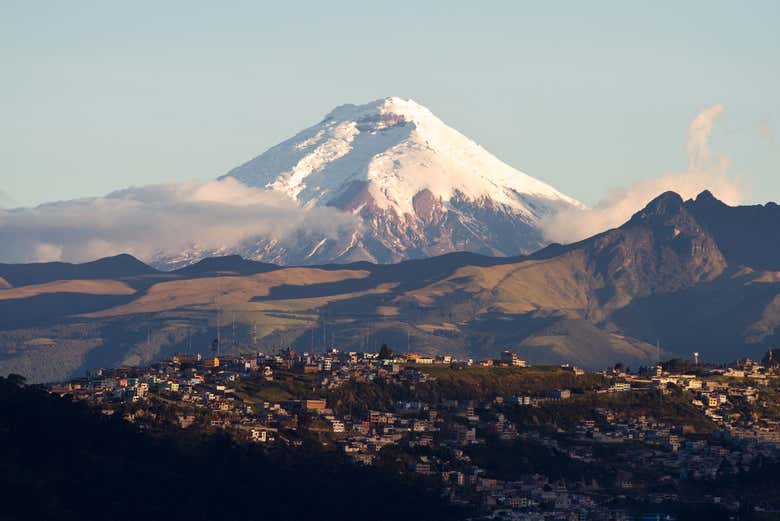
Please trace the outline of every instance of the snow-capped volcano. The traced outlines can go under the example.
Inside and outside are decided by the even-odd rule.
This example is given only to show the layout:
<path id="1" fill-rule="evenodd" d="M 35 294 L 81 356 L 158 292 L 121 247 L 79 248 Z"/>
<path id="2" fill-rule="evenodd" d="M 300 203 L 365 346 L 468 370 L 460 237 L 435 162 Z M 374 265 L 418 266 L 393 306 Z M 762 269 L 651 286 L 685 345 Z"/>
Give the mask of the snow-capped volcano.
<path id="1" fill-rule="evenodd" d="M 287 263 L 306 263 L 359 260 L 389 262 L 461 250 L 497 255 L 512 255 L 529 252 L 544 245 L 535 223 L 542 217 L 565 207 L 583 205 L 548 185 L 504 163 L 476 143 L 445 124 L 426 108 L 411 100 L 392 97 L 361 105 L 342 105 L 331 112 L 320 122 L 226 174 L 250 186 L 286 193 L 304 207 L 331 206 L 356 214 L 362 219 L 363 228 L 337 240 L 301 236 L 302 243 L 293 247 L 267 243 L 242 253 L 251 257 Z"/>

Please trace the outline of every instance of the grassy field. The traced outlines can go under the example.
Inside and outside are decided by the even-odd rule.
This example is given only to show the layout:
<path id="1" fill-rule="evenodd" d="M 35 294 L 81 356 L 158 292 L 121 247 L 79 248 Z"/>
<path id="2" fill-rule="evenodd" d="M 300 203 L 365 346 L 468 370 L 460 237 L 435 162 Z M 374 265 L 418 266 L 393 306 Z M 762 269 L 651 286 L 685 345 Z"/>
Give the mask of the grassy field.
<path id="1" fill-rule="evenodd" d="M 413 366 L 435 378 L 435 380 L 416 384 L 413 389 L 377 381 L 371 382 L 351 382 L 332 391 L 329 397 L 329 403 L 343 413 L 365 411 L 371 409 L 386 410 L 397 400 L 417 400 L 434 403 L 447 399 L 462 400 L 474 400 L 491 399 L 497 396 L 508 397 L 521 394 L 540 395 L 549 390 L 566 388 L 578 392 L 584 392 L 604 384 L 602 378 L 596 375 L 577 376 L 558 367 L 546 366 L 529 368 L 505 367 L 472 367 L 460 370 L 442 366 Z"/>
<path id="2" fill-rule="evenodd" d="M 571 372 L 556 366 L 535 366 L 527 368 L 515 367 L 471 367 L 463 369 L 455 369 L 444 366 L 418 367 L 437 379 L 429 384 L 430 391 L 445 396 L 483 398 L 493 396 L 509 396 L 519 394 L 538 394 L 555 389 L 571 389 L 577 391 L 590 390 L 604 384 L 603 378 L 597 375 L 591 374 L 576 376 Z"/>
<path id="3" fill-rule="evenodd" d="M 274 381 L 265 381 L 264 379 L 242 380 L 236 383 L 235 390 L 237 396 L 248 403 L 281 402 L 306 398 L 315 396 L 315 381 L 317 377 L 283 371 L 277 371 L 274 375 Z"/>

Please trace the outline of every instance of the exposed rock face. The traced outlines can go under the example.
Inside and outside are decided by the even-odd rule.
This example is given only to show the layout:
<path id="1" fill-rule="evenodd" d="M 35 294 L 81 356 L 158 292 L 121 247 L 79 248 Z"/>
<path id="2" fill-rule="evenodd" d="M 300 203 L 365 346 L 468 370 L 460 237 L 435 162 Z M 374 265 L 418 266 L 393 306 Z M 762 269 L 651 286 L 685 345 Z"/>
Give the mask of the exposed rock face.
<path id="1" fill-rule="evenodd" d="M 607 313 L 628 304 L 631 300 L 655 293 L 672 293 L 721 276 L 728 264 L 712 236 L 698 224 L 696 220 L 686 208 L 680 195 L 668 191 L 654 200 L 621 227 L 604 233 L 586 241 L 585 248 L 594 273 L 604 283 L 604 289 L 598 294 L 601 311 Z"/>
<path id="2" fill-rule="evenodd" d="M 717 199 L 708 191 L 704 191 L 696 199 L 685 202 L 686 209 L 696 218 L 698 223 L 711 234 L 731 266 L 740 265 L 763 269 L 780 270 L 780 205 L 773 202 L 761 205 L 731 207 Z"/>

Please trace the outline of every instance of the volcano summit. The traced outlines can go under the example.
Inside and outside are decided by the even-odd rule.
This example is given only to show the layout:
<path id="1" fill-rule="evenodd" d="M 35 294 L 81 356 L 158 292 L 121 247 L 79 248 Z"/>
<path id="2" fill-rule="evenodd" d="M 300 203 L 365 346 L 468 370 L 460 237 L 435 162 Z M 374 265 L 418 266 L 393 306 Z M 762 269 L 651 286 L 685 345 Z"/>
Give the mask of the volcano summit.
<path id="1" fill-rule="evenodd" d="M 581 203 L 499 160 L 479 145 L 445 124 L 426 108 L 411 100 L 391 97 L 362 105 L 343 105 L 330 112 L 322 121 L 229 172 L 225 177 L 232 177 L 247 185 L 285 194 L 305 208 L 320 206 L 333 207 L 358 216 L 361 227 L 337 238 L 315 237 L 302 232 L 293 244 L 268 240 L 246 245 L 238 253 L 248 258 L 285 264 L 310 264 L 364 260 L 386 263 L 462 250 L 501 256 L 529 253 L 543 247 L 544 241 L 537 224 L 542 217 L 566 207 L 582 207 Z"/>

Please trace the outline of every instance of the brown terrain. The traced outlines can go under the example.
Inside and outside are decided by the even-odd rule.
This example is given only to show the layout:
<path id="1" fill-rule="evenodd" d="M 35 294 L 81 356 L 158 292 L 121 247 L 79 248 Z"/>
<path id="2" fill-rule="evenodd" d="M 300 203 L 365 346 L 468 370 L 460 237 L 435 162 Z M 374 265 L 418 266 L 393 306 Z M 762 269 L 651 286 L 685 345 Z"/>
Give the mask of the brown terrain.
<path id="1" fill-rule="evenodd" d="M 90 367 L 146 363 L 177 351 L 209 352 L 219 326 L 223 352 L 258 350 L 269 351 L 292 344 L 297 350 L 321 350 L 327 347 L 373 351 L 386 342 L 398 351 L 445 352 L 464 357 L 484 358 L 510 348 L 534 363 L 570 363 L 596 369 L 619 361 L 635 367 L 656 362 L 659 342 L 664 358 L 699 351 L 703 360 L 724 360 L 747 356 L 756 357 L 780 341 L 780 250 L 778 205 L 729 208 L 706 192 L 687 203 L 674 193 L 664 193 L 622 226 L 569 246 L 553 245 L 527 257 L 499 258 L 460 253 L 384 266 L 367 263 L 287 268 L 230 257 L 210 259 L 176 272 L 158 272 L 125 255 L 85 265 L 0 265 L 0 348 L 0 373 L 20 372 L 34 381 L 51 381 L 80 374 Z M 764 229 L 740 233 L 734 220 Z"/>

